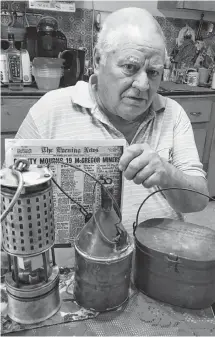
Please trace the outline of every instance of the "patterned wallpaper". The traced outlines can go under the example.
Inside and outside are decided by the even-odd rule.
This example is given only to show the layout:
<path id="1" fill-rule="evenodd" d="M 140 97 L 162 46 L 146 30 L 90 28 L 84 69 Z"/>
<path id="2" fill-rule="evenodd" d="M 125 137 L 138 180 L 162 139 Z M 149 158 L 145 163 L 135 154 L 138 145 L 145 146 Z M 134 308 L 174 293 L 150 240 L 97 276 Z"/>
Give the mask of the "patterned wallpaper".
<path id="1" fill-rule="evenodd" d="M 48 11 L 40 11 L 32 13 L 28 13 L 28 9 L 25 17 L 18 17 L 18 21 L 24 25 L 36 26 L 40 19 L 45 16 L 51 16 L 57 19 L 58 23 L 58 29 L 64 33 L 67 39 L 67 44 L 69 48 L 78 48 L 82 47 L 86 49 L 86 60 L 92 61 L 92 42 L 95 44 L 97 33 L 95 28 L 92 29 L 92 19 L 93 15 L 92 10 L 82 9 L 77 8 L 75 13 L 71 13 Z M 10 10 L 24 13 L 25 9 L 25 1 L 1 1 L 1 10 Z M 11 21 L 10 16 L 2 14 L 1 20 L 2 24 L 7 25 Z M 92 32 L 93 34 L 93 42 L 92 39 Z"/>
<path id="2" fill-rule="evenodd" d="M 77 8 L 75 13 L 50 12 L 39 11 L 36 13 L 26 14 L 27 20 L 23 17 L 18 17 L 19 21 L 26 25 L 28 20 L 29 25 L 36 26 L 41 17 L 49 15 L 55 17 L 58 21 L 60 30 L 66 35 L 67 39 L 68 47 L 75 48 L 84 47 L 86 50 L 86 59 L 92 61 L 92 32 L 93 30 L 93 43 L 95 43 L 97 35 L 95 28 L 92 29 L 92 20 L 93 14 L 92 10 Z M 175 45 L 175 41 L 181 28 L 187 24 L 196 31 L 198 28 L 199 22 L 195 20 L 190 20 L 174 18 L 156 17 L 163 30 L 166 37 L 168 54 L 170 53 Z M 24 12 L 25 10 L 25 1 L 1 1 L 1 10 Z M 2 24 L 7 25 L 10 21 L 10 17 L 7 15 L 2 15 Z M 207 40 L 207 44 L 211 44 L 215 52 L 215 37 Z"/>

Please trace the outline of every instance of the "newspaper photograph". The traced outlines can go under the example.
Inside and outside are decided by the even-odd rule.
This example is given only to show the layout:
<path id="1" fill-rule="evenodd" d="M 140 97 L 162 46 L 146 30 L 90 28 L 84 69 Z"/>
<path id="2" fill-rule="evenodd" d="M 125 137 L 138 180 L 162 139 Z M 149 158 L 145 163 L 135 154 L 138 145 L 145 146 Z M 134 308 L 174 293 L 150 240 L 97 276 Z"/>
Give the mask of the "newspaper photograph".
<path id="1" fill-rule="evenodd" d="M 85 223 L 85 217 L 79 205 L 82 205 L 87 212 L 92 212 L 93 205 L 97 208 L 100 204 L 100 196 L 101 186 L 91 177 L 79 170 L 79 168 L 86 171 L 102 182 L 107 179 L 111 180 L 114 186 L 114 190 L 113 195 L 119 207 L 122 208 L 122 202 L 123 184 L 122 173 L 118 167 L 119 160 L 123 153 L 125 145 L 125 140 L 121 140 L 89 141 L 84 140 L 80 141 L 69 140 L 19 139 L 6 139 L 5 144 L 6 155 L 5 166 L 8 167 L 16 162 L 17 159 L 23 158 L 27 158 L 30 164 L 48 166 L 53 173 L 53 177 L 62 190 L 53 183 L 54 220 L 55 222 L 55 247 L 73 246 L 74 240 Z M 70 200 L 63 192 L 70 196 L 74 201 Z M 68 166 L 67 164 L 74 165 L 75 167 Z"/>

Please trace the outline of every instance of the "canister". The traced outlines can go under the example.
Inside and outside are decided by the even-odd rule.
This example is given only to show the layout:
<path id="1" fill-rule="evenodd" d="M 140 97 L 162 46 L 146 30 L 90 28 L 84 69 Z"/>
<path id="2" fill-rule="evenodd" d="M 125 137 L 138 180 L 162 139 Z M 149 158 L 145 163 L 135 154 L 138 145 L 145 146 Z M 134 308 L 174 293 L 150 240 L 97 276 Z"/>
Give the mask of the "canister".
<path id="1" fill-rule="evenodd" d="M 196 71 L 192 71 L 188 73 L 187 78 L 187 84 L 191 86 L 198 86 L 199 80 L 199 73 Z"/>
<path id="2" fill-rule="evenodd" d="M 209 307 L 215 302 L 215 231 L 209 228 L 202 226 L 177 220 L 161 218 L 156 218 L 145 221 L 139 224 L 134 234 L 135 238 L 135 246 L 134 281 L 136 286 L 140 291 L 153 298 L 167 303 L 173 305 L 191 309 L 201 309 Z"/>

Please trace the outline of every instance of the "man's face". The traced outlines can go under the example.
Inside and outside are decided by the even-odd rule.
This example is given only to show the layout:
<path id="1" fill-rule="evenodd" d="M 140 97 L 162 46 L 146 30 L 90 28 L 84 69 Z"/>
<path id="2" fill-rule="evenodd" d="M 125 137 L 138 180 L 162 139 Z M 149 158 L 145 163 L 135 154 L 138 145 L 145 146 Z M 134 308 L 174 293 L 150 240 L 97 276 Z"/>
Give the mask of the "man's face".
<path id="1" fill-rule="evenodd" d="M 114 52 L 109 53 L 105 64 L 100 63 L 97 65 L 98 91 L 99 96 L 105 108 L 112 114 L 119 116 L 128 121 L 133 121 L 145 112 L 151 104 L 154 96 L 156 93 L 159 87 L 163 70 L 164 60 L 164 44 L 160 36 L 154 33 L 151 37 L 143 38 L 141 42 L 140 39 L 133 39 L 128 42 L 124 41 L 120 41 L 120 44 Z"/>

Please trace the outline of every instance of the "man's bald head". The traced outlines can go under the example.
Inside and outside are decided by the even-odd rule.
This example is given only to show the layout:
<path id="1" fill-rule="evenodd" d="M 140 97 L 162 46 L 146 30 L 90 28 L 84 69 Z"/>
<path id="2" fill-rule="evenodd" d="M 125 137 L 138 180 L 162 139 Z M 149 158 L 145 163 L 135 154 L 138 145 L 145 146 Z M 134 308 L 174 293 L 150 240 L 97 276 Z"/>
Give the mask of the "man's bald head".
<path id="1" fill-rule="evenodd" d="M 154 18 L 147 10 L 140 8 L 133 7 L 129 7 L 118 10 L 110 14 L 107 18 L 104 23 L 101 31 L 99 35 L 97 44 L 96 46 L 97 50 L 100 54 L 104 61 L 108 52 L 114 51 L 116 49 L 125 41 L 129 43 L 131 41 L 132 43 L 134 38 L 138 41 L 142 41 L 144 40 L 153 42 L 153 36 L 157 35 L 161 38 L 160 43 L 165 49 L 165 38 L 162 30 L 159 24 Z"/>

